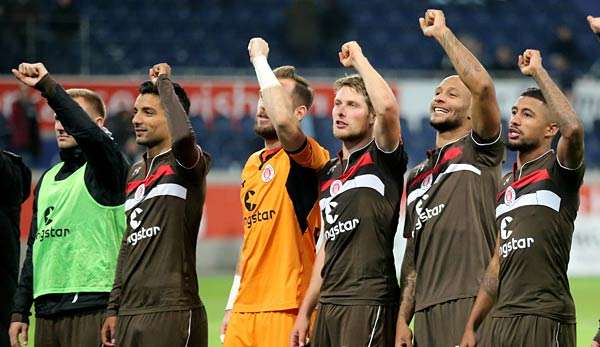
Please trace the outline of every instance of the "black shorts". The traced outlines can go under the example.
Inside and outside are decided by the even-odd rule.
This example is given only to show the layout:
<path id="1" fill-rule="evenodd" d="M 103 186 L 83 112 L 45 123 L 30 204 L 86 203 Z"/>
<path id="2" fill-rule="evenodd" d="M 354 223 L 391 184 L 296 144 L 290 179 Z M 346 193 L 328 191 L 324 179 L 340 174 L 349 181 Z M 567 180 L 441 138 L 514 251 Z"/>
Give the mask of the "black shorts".
<path id="1" fill-rule="evenodd" d="M 396 324 L 398 312 L 398 305 L 360 306 L 345 306 L 339 305 L 325 304 L 320 307 L 315 324 L 314 332 L 310 336 L 310 346 L 313 347 L 355 347 L 393 346 L 395 339 Z"/>
<path id="2" fill-rule="evenodd" d="M 454 346 L 459 345 L 474 301 L 474 297 L 449 301 L 431 306 L 415 313 L 414 320 L 414 346 L 420 346 L 424 347 L 433 346 Z"/>
<path id="3" fill-rule="evenodd" d="M 499 347 L 542 346 L 552 347 L 556 346 L 565 347 L 576 347 L 576 325 L 563 323 L 547 318 L 537 316 L 527 315 L 525 316 L 519 316 L 502 318 L 498 317 L 490 317 L 488 324 L 482 327 L 480 333 L 481 337 L 479 345 L 483 347 L 490 346 Z"/>
<path id="4" fill-rule="evenodd" d="M 156 347 L 208 347 L 207 318 L 204 306 L 193 310 L 162 312 L 143 314 L 118 316 L 117 320 L 115 336 L 117 346 L 136 347 L 134 346 L 145 347 L 149 346 Z"/>
<path id="5" fill-rule="evenodd" d="M 66 315 L 62 315 L 55 318 L 50 318 L 36 317 L 34 338 L 35 346 L 44 347 L 84 346 L 92 346 L 97 347 L 102 345 L 100 333 L 104 316 L 104 310 Z"/>

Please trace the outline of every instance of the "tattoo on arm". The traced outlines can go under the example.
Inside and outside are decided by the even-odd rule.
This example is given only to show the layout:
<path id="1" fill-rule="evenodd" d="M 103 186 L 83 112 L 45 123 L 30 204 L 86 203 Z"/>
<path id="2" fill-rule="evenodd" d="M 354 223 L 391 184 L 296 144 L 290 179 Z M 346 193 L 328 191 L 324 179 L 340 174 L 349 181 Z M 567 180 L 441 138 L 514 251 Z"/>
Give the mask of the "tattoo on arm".
<path id="1" fill-rule="evenodd" d="M 468 79 L 474 74 L 487 73 L 483 67 L 477 59 L 457 38 L 452 31 L 447 30 L 443 35 L 440 43 L 446 52 L 456 70 L 465 83 L 468 84 Z"/>
<path id="2" fill-rule="evenodd" d="M 415 241 L 409 238 L 406 248 L 401 271 L 401 304 L 399 310 L 400 317 L 404 318 L 408 324 L 413 317 L 415 306 L 415 294 L 417 274 L 415 268 L 414 262 L 415 246 Z"/>
<path id="3" fill-rule="evenodd" d="M 556 84 L 551 78 L 546 70 L 543 70 L 534 76 L 534 77 L 543 94 L 550 109 L 557 121 L 561 132 L 561 137 L 558 150 L 560 156 L 560 147 L 562 141 L 568 142 L 568 154 L 569 162 L 565 164 L 579 164 L 583 158 L 583 128 L 580 120 L 568 99 Z M 567 140 L 563 140 L 564 136 Z"/>

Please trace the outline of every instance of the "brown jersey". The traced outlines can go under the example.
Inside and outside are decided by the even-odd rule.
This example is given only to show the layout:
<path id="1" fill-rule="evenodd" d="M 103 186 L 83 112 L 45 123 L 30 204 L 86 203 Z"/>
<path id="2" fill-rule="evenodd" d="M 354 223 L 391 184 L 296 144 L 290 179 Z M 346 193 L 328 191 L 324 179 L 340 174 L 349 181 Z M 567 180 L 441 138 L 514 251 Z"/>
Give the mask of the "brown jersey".
<path id="1" fill-rule="evenodd" d="M 205 153 L 193 169 L 183 168 L 176 160 L 171 149 L 156 156 L 150 161 L 145 158 L 131 167 L 126 193 L 125 209 L 127 218 L 127 231 L 122 243 L 114 286 L 109 303 L 109 310 L 122 315 L 191 309 L 201 306 L 198 290 L 198 282 L 196 272 L 196 244 L 206 189 L 206 174 L 209 158 Z"/>
<path id="2" fill-rule="evenodd" d="M 349 305 L 376 305 L 399 302 L 399 289 L 394 265 L 393 246 L 394 236 L 396 232 L 403 185 L 403 176 L 406 170 L 407 157 L 401 144 L 393 153 L 382 152 L 373 141 L 366 146 L 352 153 L 346 162 L 337 157 L 324 167 L 319 178 L 320 189 L 319 200 L 325 239 L 325 260 L 321 274 L 323 279 L 319 301 L 324 304 Z"/>
<path id="3" fill-rule="evenodd" d="M 570 293 L 567 271 L 575 219 L 579 205 L 579 189 L 582 183 L 585 169 L 583 165 L 574 170 L 562 167 L 552 149 L 538 158 L 523 164 L 519 170 L 514 169 L 503 178 L 501 190 L 497 196 L 496 218 L 500 239 L 500 266 L 498 299 L 493 316 L 498 317 L 508 317 L 522 315 L 536 315 L 566 323 L 575 323 L 575 307 Z"/>
<path id="4" fill-rule="evenodd" d="M 504 145 L 500 138 L 486 142 L 471 133 L 438 149 L 429 152 L 426 160 L 411 171 L 408 178 L 406 192 L 407 196 L 404 234 L 405 238 L 413 238 L 415 243 L 414 263 L 417 274 L 415 297 L 415 309 L 419 311 L 429 306 L 455 299 L 474 297 L 478 291 L 480 279 L 484 272 L 491 257 L 495 243 L 494 220 L 494 204 L 500 176 L 500 167 L 504 154 Z"/>

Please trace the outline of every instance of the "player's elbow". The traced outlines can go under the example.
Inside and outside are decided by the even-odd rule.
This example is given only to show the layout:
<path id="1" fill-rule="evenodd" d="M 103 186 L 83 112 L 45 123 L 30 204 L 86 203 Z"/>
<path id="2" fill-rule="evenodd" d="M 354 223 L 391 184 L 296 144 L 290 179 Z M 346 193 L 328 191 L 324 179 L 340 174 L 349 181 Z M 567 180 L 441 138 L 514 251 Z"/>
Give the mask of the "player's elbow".
<path id="1" fill-rule="evenodd" d="M 584 130 L 583 125 L 579 119 L 576 120 L 576 121 L 568 123 L 562 126 L 560 130 L 561 134 L 561 138 L 562 137 L 568 140 L 572 140 L 582 138 L 584 134 Z"/>

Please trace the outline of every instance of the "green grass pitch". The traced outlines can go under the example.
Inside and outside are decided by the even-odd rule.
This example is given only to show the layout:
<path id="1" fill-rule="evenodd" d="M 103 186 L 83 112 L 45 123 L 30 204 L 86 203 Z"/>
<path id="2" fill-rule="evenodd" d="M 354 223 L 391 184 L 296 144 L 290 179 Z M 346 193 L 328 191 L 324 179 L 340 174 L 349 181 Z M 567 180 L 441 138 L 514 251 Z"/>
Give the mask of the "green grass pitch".
<path id="1" fill-rule="evenodd" d="M 591 340 L 598 328 L 598 321 L 600 318 L 600 277 L 595 277 L 591 278 L 574 278 L 570 280 L 572 293 L 576 304 L 577 314 L 577 345 L 584 347 L 590 346 Z M 200 295 L 206 307 L 208 318 L 209 342 L 210 347 L 220 347 L 219 330 L 223 315 L 223 311 L 229 292 L 232 280 L 232 276 L 200 276 Z M 32 326 L 30 330 L 30 335 L 31 339 L 28 346 L 33 346 L 33 334 L 35 322 L 32 319 Z"/>

